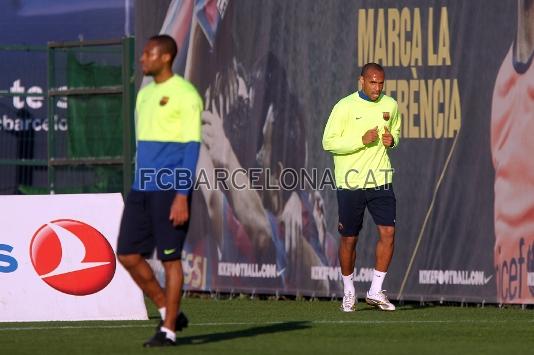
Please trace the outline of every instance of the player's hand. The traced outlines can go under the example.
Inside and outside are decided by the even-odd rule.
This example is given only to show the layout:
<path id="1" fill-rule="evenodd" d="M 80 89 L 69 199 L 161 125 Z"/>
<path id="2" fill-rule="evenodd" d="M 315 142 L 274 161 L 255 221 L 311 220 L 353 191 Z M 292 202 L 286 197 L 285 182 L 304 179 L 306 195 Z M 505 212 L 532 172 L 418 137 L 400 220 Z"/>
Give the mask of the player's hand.
<path id="1" fill-rule="evenodd" d="M 231 148 L 229 141 L 225 134 L 223 126 L 223 121 L 214 107 L 212 111 L 204 111 L 202 114 L 202 134 L 203 142 L 212 161 L 214 167 L 224 167 L 228 161 L 228 155 L 230 154 Z"/>
<path id="2" fill-rule="evenodd" d="M 388 126 L 384 126 L 385 131 L 382 135 L 382 141 L 385 147 L 389 147 L 388 148 L 392 146 L 394 142 L 393 136 L 392 136 L 387 127 Z"/>
<path id="3" fill-rule="evenodd" d="M 171 206 L 170 212 L 169 219 L 172 223 L 174 227 L 185 224 L 189 219 L 189 209 L 186 195 L 176 194 Z"/>
<path id="4" fill-rule="evenodd" d="M 378 126 L 376 126 L 376 127 L 367 131 L 362 137 L 362 141 L 364 145 L 367 145 L 376 141 L 378 137 Z"/>
<path id="5" fill-rule="evenodd" d="M 324 200 L 319 191 L 315 191 L 310 194 L 311 203 L 313 206 L 313 219 L 317 228 L 320 245 L 324 248 L 324 244 L 326 237 L 327 230 L 326 217 L 326 213 L 325 209 Z"/>
<path id="6" fill-rule="evenodd" d="M 297 252 L 299 250 L 300 238 L 302 238 L 302 230 L 303 226 L 302 215 L 302 206 L 298 193 L 293 192 L 285 205 L 282 213 L 280 219 L 284 227 L 285 250 L 290 265 L 296 265 L 298 257 Z"/>

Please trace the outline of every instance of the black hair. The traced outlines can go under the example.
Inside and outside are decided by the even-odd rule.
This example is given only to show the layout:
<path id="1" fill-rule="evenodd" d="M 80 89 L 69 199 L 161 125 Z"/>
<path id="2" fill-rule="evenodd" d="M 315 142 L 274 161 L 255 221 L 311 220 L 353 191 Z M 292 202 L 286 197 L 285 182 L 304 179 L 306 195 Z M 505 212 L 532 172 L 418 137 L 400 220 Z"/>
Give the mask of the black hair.
<path id="1" fill-rule="evenodd" d="M 160 34 L 162 35 L 155 35 L 153 36 L 148 40 L 156 42 L 158 46 L 162 49 L 163 53 L 166 53 L 171 55 L 171 65 L 174 60 L 178 52 L 178 47 L 174 39 L 170 36 L 165 34 Z"/>
<path id="2" fill-rule="evenodd" d="M 255 104 L 260 106 L 254 111 L 259 112 L 260 124 L 260 129 L 257 149 L 263 144 L 263 136 L 261 129 L 265 122 L 269 108 L 272 104 L 275 116 L 273 124 L 271 167 L 276 167 L 279 162 L 286 168 L 298 169 L 305 168 L 306 156 L 306 126 L 304 112 L 296 94 L 290 90 L 286 71 L 279 59 L 270 51 L 264 58 L 260 59 L 256 66 L 255 91 Z"/>
<path id="3" fill-rule="evenodd" d="M 376 63 L 372 62 L 370 63 L 368 63 L 363 66 L 361 72 L 361 76 L 365 76 L 366 73 L 370 70 L 377 70 L 383 72 L 384 72 L 384 68 L 380 65 Z"/>
<path id="4" fill-rule="evenodd" d="M 254 75 L 254 103 L 253 114 L 258 120 L 256 153 L 266 143 L 271 145 L 271 158 L 269 164 L 272 173 L 277 179 L 281 172 L 280 168 L 287 169 L 294 169 L 300 173 L 300 169 L 306 168 L 307 142 L 306 137 L 306 124 L 304 112 L 297 95 L 291 90 L 286 70 L 281 62 L 273 53 L 270 52 L 255 64 Z M 272 205 L 271 199 L 264 196 L 263 201 L 265 207 L 273 211 L 284 206 L 294 190 L 281 189 L 279 207 Z M 266 121 L 268 112 L 272 105 L 274 120 L 272 124 L 271 143 L 264 142 L 263 127 Z"/>

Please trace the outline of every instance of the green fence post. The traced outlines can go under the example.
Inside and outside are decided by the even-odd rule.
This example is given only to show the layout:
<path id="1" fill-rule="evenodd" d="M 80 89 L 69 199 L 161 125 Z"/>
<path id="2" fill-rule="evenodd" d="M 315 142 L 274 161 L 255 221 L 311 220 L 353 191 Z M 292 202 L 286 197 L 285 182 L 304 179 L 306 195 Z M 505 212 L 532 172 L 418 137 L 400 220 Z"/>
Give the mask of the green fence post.
<path id="1" fill-rule="evenodd" d="M 132 183 L 132 163 L 135 151 L 134 130 L 134 113 L 135 109 L 134 102 L 134 37 L 128 37 L 123 39 L 122 44 L 122 83 L 123 87 L 122 102 L 123 132 L 123 196 L 126 197 Z"/>
<path id="2" fill-rule="evenodd" d="M 55 88 L 55 54 L 54 49 L 49 43 L 47 51 L 48 54 L 47 59 L 47 106 L 48 126 L 48 130 L 47 134 L 48 138 L 47 146 L 48 150 L 47 156 L 48 168 L 47 166 L 48 178 L 48 186 L 50 194 L 54 194 L 55 184 L 55 173 L 52 161 L 54 158 L 54 124 L 55 126 L 54 117 L 54 96 L 50 95 L 51 89 Z"/>

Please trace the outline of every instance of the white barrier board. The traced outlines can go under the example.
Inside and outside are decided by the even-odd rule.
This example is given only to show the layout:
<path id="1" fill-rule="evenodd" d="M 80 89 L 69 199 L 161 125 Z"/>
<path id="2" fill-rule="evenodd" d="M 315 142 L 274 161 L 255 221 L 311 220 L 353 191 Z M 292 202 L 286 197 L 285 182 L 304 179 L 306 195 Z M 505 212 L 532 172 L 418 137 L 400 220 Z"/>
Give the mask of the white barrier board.
<path id="1" fill-rule="evenodd" d="M 123 205 L 123 198 L 118 194 L 37 195 L 33 196 L 0 196 L 0 314 L 0 322 L 23 321 L 125 320 L 147 320 L 147 315 L 142 293 L 122 266 L 116 260 L 115 251 Z"/>

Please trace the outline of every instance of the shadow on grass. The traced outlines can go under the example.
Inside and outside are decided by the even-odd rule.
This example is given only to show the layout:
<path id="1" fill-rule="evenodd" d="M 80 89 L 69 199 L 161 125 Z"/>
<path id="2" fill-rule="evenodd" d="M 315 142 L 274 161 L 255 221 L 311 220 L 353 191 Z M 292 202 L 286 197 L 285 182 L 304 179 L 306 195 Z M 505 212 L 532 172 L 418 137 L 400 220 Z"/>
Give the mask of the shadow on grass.
<path id="1" fill-rule="evenodd" d="M 299 330 L 310 328 L 311 324 L 306 321 L 296 321 L 294 322 L 289 322 L 277 323 L 265 326 L 252 327 L 247 329 L 224 332 L 219 332 L 193 336 L 185 337 L 176 339 L 176 345 L 201 344 L 230 340 L 238 338 L 252 337 L 260 335 Z"/>
<path id="2" fill-rule="evenodd" d="M 422 306 L 418 305 L 417 306 L 411 305 L 398 305 L 397 303 L 395 312 L 416 311 L 427 309 L 433 307 L 426 305 Z M 365 305 L 358 305 L 356 309 L 356 312 L 360 312 L 371 311 L 376 312 L 391 313 L 395 313 L 381 310 L 374 306 L 363 304 Z"/>

